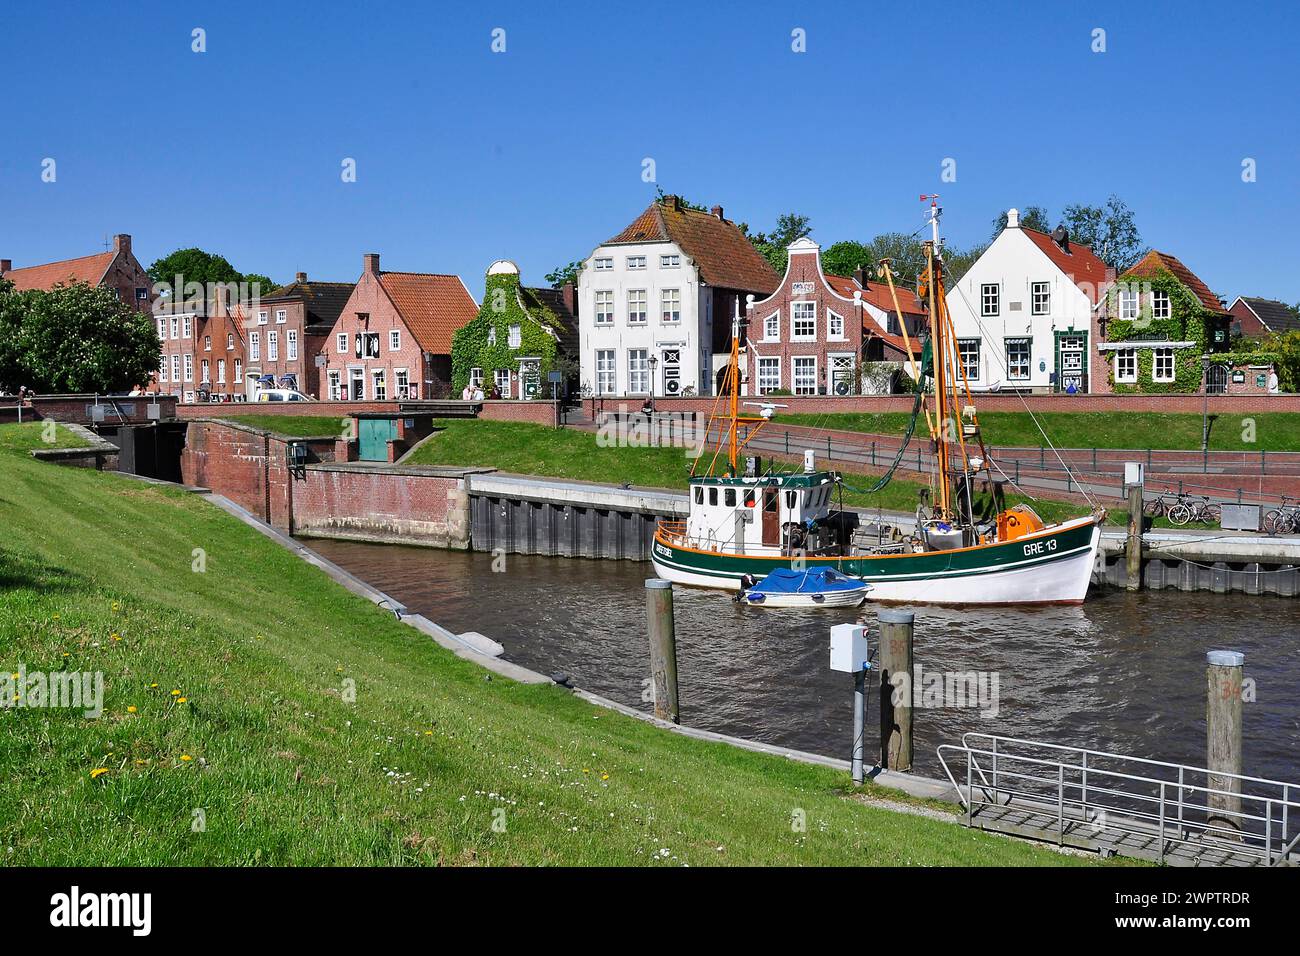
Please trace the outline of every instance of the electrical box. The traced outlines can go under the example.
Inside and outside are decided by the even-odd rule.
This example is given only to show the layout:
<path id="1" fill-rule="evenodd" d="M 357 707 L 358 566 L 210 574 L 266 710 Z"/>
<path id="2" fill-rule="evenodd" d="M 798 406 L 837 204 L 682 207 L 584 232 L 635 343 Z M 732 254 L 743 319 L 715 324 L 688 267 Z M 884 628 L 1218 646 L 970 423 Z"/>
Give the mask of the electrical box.
<path id="1" fill-rule="evenodd" d="M 806 449 L 804 452 L 804 469 L 805 473 L 813 473 L 815 470 L 815 455 L 813 449 Z"/>
<path id="2" fill-rule="evenodd" d="M 868 657 L 867 627 L 862 625 L 840 624 L 831 627 L 830 658 L 830 669 L 848 673 L 856 673 L 863 670 Z"/>
<path id="3" fill-rule="evenodd" d="M 1144 464 L 1140 462 L 1125 462 L 1125 486 L 1135 486 L 1144 484 Z"/>

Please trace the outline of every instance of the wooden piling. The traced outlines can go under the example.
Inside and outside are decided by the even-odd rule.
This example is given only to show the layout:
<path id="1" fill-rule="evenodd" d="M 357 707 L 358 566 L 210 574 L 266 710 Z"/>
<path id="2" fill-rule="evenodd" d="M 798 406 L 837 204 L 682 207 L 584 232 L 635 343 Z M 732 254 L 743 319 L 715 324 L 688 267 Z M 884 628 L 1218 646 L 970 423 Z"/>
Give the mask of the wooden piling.
<path id="1" fill-rule="evenodd" d="M 1234 651 L 1209 651 L 1207 655 L 1207 698 L 1206 707 L 1208 788 L 1227 792 L 1206 794 L 1210 822 L 1240 830 L 1241 780 L 1227 774 L 1242 774 L 1242 681 L 1244 654 Z M 1223 816 L 1216 816 L 1215 810 L 1223 811 Z"/>
<path id="2" fill-rule="evenodd" d="M 653 578 L 645 581 L 647 600 L 647 621 L 649 640 L 652 686 L 655 717 L 680 723 L 672 584 L 667 580 Z"/>
<path id="3" fill-rule="evenodd" d="M 880 705 L 881 767 L 897 771 L 911 770 L 913 749 L 913 638 L 915 614 L 910 611 L 885 608 L 877 612 L 880 629 Z"/>
<path id="4" fill-rule="evenodd" d="M 1126 589 L 1132 591 L 1140 590 L 1142 585 L 1143 486 L 1140 482 L 1128 485 L 1128 530 L 1126 548 L 1126 568 L 1127 574 Z"/>

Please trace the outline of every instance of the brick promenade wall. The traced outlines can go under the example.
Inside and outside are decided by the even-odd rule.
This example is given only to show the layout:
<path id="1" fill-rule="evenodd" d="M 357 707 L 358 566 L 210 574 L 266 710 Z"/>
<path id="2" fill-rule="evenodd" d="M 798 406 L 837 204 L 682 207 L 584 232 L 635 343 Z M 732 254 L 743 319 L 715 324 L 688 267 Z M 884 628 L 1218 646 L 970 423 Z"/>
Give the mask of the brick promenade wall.
<path id="1" fill-rule="evenodd" d="M 97 403 L 105 408 L 103 424 L 120 424 L 124 420 L 131 423 L 148 423 L 147 406 L 156 401 L 160 406 L 160 416 L 165 420 L 175 416 L 176 400 L 174 396 L 98 396 L 91 394 L 41 395 L 31 399 L 29 408 L 24 410 L 24 421 L 30 417 L 50 419 L 60 422 L 71 422 L 89 425 L 93 420 L 87 408 Z"/>
<path id="2" fill-rule="evenodd" d="M 286 458 L 288 441 L 246 427 L 211 421 L 190 422 L 181 462 L 183 483 L 205 487 L 232 500 L 275 527 L 295 533 L 463 548 L 468 548 L 468 503 L 459 474 L 436 474 L 430 469 L 384 470 L 334 463 L 335 441 L 308 441 L 310 464 L 296 476 L 291 475 Z"/>
<path id="3" fill-rule="evenodd" d="M 233 415 L 244 416 L 263 414 L 281 416 L 311 416 L 344 418 L 357 413 L 400 413 L 399 402 L 332 402 L 319 402 L 268 403 L 262 402 L 205 404 L 201 403 L 176 405 L 175 416 L 182 419 L 213 418 Z M 486 400 L 481 403 L 479 418 L 494 420 L 519 421 L 550 425 L 555 423 L 555 406 L 551 401 L 522 401 Z M 452 400 L 439 399 L 439 404 L 449 404 Z"/>
<path id="4" fill-rule="evenodd" d="M 1206 397 L 1199 394 L 1173 395 L 1024 395 L 984 393 L 973 396 L 979 412 L 1023 412 L 1027 408 L 1036 413 L 1069 412 L 1123 412 L 1202 413 Z M 769 396 L 767 400 L 789 407 L 778 410 L 778 414 L 814 414 L 910 412 L 915 399 L 907 395 L 885 396 L 818 397 L 812 396 Z M 1210 414 L 1244 414 L 1266 412 L 1300 412 L 1300 394 L 1258 395 L 1209 395 Z M 655 405 L 658 412 L 696 412 L 706 417 L 714 407 L 715 397 L 656 398 Z M 643 399 L 604 399 L 605 411 L 615 411 L 621 403 L 631 411 L 639 413 Z M 585 399 L 582 405 L 589 418 L 602 406 L 599 399 Z M 755 413 L 753 406 L 742 406 L 743 411 Z M 742 396 L 742 402 L 760 400 Z"/>
<path id="5" fill-rule="evenodd" d="M 556 405 L 550 401 L 489 401 L 482 402 L 482 408 L 478 417 L 482 419 L 527 422 L 543 425 L 554 425 L 556 421 Z"/>

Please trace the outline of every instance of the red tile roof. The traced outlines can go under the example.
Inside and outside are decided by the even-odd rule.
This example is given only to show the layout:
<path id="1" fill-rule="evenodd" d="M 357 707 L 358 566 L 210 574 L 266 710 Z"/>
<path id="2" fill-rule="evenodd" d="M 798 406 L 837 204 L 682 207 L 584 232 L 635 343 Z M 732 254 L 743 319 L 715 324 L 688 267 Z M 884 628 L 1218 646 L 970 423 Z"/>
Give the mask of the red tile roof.
<path id="1" fill-rule="evenodd" d="M 59 283 L 68 284 L 83 282 L 92 286 L 98 285 L 117 254 L 116 249 L 79 258 L 11 270 L 3 274 L 3 278 L 13 282 L 18 290 L 49 290 Z"/>
<path id="2" fill-rule="evenodd" d="M 865 309 L 863 315 L 864 332 L 869 337 L 877 337 L 904 354 L 909 351 L 903 337 L 889 333 L 877 323 Z M 862 291 L 862 299 L 889 314 L 895 311 L 893 299 L 887 284 L 882 285 L 876 284 Z M 899 305 L 905 315 L 926 315 L 924 307 L 912 291 L 896 285 Z M 825 281 L 839 295 L 850 298 L 861 288 L 854 278 L 824 274 Z M 918 344 L 913 337 L 911 343 L 915 349 Z"/>
<path id="3" fill-rule="evenodd" d="M 621 232 L 609 240 L 607 244 L 671 241 L 677 244 L 694 262 L 705 282 L 716 287 L 768 295 L 780 285 L 780 278 L 767 261 L 732 221 L 704 212 L 677 205 L 670 196 L 667 201 L 655 201 Z"/>
<path id="4" fill-rule="evenodd" d="M 424 351 L 442 355 L 450 354 L 453 333 L 475 318 L 478 312 L 478 306 L 458 276 L 449 275 L 397 272 L 381 272 L 379 282 Z"/>
<path id="5" fill-rule="evenodd" d="M 1224 307 L 1204 282 L 1174 256 L 1152 250 L 1142 260 L 1125 272 L 1124 276 L 1150 277 L 1161 271 L 1169 272 L 1194 294 L 1206 309 L 1219 314 L 1226 314 Z"/>
<path id="6" fill-rule="evenodd" d="M 1088 296 L 1094 306 L 1099 302 L 1108 284 L 1106 266 L 1088 246 L 1069 242 L 1070 251 L 1066 252 L 1047 234 L 1022 226 L 1020 230 L 1038 246 L 1040 250 Z"/>

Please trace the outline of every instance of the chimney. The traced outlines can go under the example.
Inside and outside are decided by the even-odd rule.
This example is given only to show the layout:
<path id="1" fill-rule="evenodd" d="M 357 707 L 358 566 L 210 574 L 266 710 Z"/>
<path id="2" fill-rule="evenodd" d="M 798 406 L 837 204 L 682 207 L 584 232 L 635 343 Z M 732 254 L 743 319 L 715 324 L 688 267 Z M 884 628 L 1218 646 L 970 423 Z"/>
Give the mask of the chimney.
<path id="1" fill-rule="evenodd" d="M 119 234 L 114 236 L 113 241 L 114 250 L 119 253 L 129 255 L 131 252 L 131 236 L 128 234 Z"/>
<path id="2" fill-rule="evenodd" d="M 576 297 L 576 290 L 573 282 L 569 281 L 563 284 L 560 289 L 561 298 L 570 314 L 576 319 L 578 315 L 578 305 Z"/>
<path id="3" fill-rule="evenodd" d="M 299 284 L 307 284 L 307 273 L 302 271 L 298 271 L 296 275 L 295 281 Z"/>
<path id="4" fill-rule="evenodd" d="M 861 266 L 854 269 L 853 278 L 864 291 L 869 288 L 867 270 Z"/>
<path id="5" fill-rule="evenodd" d="M 380 257 L 378 253 L 367 253 L 363 255 L 364 272 L 377 275 L 379 274 L 379 259 Z"/>
<path id="6" fill-rule="evenodd" d="M 682 208 L 681 197 L 675 194 L 671 196 L 671 204 L 675 212 L 680 212 Z"/>
<path id="7" fill-rule="evenodd" d="M 720 205 L 714 205 L 710 211 L 713 216 L 722 221 L 724 217 L 723 211 L 723 207 Z"/>
<path id="8" fill-rule="evenodd" d="M 1020 228 L 1018 209 L 1012 208 L 1007 211 L 1007 228 Z"/>
<path id="9" fill-rule="evenodd" d="M 8 259 L 0 259 L 0 274 L 6 273 L 12 270 L 12 260 Z"/>
<path id="10" fill-rule="evenodd" d="M 1058 226 L 1050 236 L 1053 240 L 1064 253 L 1070 253 L 1069 237 L 1068 230 L 1063 226 Z"/>

